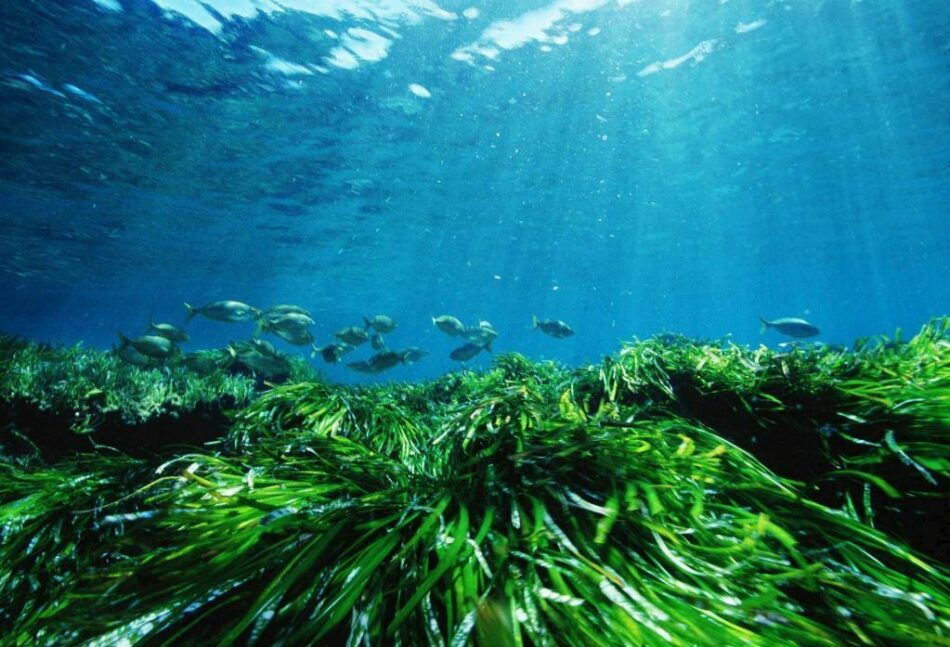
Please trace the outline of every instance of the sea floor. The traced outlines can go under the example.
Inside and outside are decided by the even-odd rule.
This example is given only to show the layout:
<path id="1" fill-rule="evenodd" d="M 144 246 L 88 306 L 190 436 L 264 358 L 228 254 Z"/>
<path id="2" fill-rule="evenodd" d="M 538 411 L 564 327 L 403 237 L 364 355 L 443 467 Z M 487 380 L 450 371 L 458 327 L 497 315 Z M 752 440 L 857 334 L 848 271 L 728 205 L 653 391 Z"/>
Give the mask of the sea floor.
<path id="1" fill-rule="evenodd" d="M 490 371 L 457 371 L 428 382 L 351 387 L 329 383 L 298 360 L 280 385 L 251 372 L 215 368 L 200 373 L 181 363 L 144 368 L 84 347 L 48 347 L 15 337 L 0 337 L 0 633 L 12 644 L 594 644 L 753 645 L 950 644 L 950 577 L 947 533 L 950 504 L 950 318 L 928 322 L 915 337 L 862 339 L 848 350 L 810 343 L 780 351 L 670 336 L 629 342 L 598 365 L 567 367 L 511 354 L 497 356 Z"/>

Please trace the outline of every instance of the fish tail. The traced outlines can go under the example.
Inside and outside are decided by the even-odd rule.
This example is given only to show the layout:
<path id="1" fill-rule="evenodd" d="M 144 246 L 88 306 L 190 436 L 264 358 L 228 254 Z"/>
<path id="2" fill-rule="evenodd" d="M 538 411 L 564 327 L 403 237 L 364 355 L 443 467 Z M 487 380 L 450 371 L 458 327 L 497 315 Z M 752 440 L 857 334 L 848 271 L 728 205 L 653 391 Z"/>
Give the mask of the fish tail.
<path id="1" fill-rule="evenodd" d="M 311 343 L 312 350 L 310 354 L 310 358 L 315 358 L 317 354 L 321 352 L 323 350 L 321 347 L 317 347 L 315 343 Z"/>
<path id="2" fill-rule="evenodd" d="M 766 319 L 760 316 L 758 317 L 762 323 L 762 325 L 760 329 L 760 334 L 764 334 L 767 330 L 769 328 L 770 324 Z"/>
<path id="3" fill-rule="evenodd" d="M 198 312 L 198 308 L 195 307 L 186 302 L 184 306 L 188 312 L 185 323 L 188 323 Z"/>
<path id="4" fill-rule="evenodd" d="M 370 319 L 366 316 L 364 314 L 363 319 L 364 317 L 365 326 L 365 330 L 369 330 L 372 326 Z"/>
<path id="5" fill-rule="evenodd" d="M 126 337 L 123 333 L 119 332 L 118 335 L 120 342 L 119 350 L 128 346 L 129 346 L 130 342 L 129 338 Z"/>
<path id="6" fill-rule="evenodd" d="M 531 328 L 532 330 L 537 328 L 539 322 L 536 316 L 537 315 L 532 315 L 532 323 Z"/>

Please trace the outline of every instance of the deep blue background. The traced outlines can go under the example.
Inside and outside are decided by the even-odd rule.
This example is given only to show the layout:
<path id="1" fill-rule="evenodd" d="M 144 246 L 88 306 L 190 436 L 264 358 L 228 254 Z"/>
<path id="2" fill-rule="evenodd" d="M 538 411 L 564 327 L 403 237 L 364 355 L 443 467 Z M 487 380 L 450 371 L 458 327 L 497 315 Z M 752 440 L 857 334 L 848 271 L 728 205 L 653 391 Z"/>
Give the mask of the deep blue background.
<path id="1" fill-rule="evenodd" d="M 180 323 L 184 303 L 236 298 L 260 306 L 296 302 L 314 311 L 318 343 L 366 314 L 385 313 L 400 321 L 390 346 L 424 346 L 434 354 L 415 367 L 397 367 L 383 379 L 417 379 L 449 371 L 452 341 L 431 327 L 430 316 L 451 313 L 472 324 L 486 318 L 502 333 L 495 347 L 574 364 L 598 360 L 625 339 L 669 331 L 755 344 L 782 341 L 774 331 L 761 337 L 757 317 L 803 316 L 820 326 L 828 344 L 919 325 L 950 308 L 950 2 L 872 0 L 609 2 L 595 0 L 479 3 L 476 19 L 461 15 L 470 3 L 442 2 L 443 17 L 427 3 L 406 1 L 401 12 L 367 12 L 374 2 L 352 2 L 356 16 L 277 11 L 250 18 L 227 15 L 239 0 L 214 0 L 220 15 L 201 25 L 146 0 L 3 3 L 0 14 L 0 329 L 43 340 L 111 346 L 118 330 L 136 334 L 150 317 Z M 362 60 L 354 70 L 331 64 L 347 29 L 363 29 L 391 41 L 382 60 Z M 250 336 L 253 326 L 194 320 L 190 350 Z M 532 314 L 566 320 L 578 334 L 557 341 L 529 329 Z M 330 367 L 332 379 L 364 381 L 342 367 Z M 465 54 L 473 42 L 497 48 L 493 55 Z M 288 74 L 275 58 L 308 68 L 309 74 Z M 408 85 L 422 84 L 432 96 L 413 95 Z M 96 101 L 65 89 L 67 83 L 95 96 Z"/>

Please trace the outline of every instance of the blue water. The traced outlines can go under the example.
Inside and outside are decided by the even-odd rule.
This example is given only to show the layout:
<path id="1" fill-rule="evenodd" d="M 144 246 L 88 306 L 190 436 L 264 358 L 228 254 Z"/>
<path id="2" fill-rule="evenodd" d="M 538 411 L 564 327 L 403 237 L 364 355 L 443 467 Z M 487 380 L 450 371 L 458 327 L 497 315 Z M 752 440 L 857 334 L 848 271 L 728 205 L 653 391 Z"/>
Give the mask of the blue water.
<path id="1" fill-rule="evenodd" d="M 9 0 L 0 6 L 0 327 L 35 339 L 111 347 L 118 331 L 140 333 L 148 319 L 183 322 L 183 304 L 235 298 L 258 306 L 297 302 L 313 311 L 318 344 L 365 314 L 387 313 L 400 323 L 390 346 L 423 346 L 433 354 L 415 366 L 398 366 L 380 379 L 415 379 L 439 375 L 457 365 L 446 356 L 458 344 L 431 327 L 431 315 L 454 314 L 470 324 L 488 319 L 501 334 L 494 348 L 576 364 L 597 361 L 627 339 L 669 331 L 752 344 L 781 342 L 777 332 L 760 333 L 757 315 L 805 317 L 823 329 L 819 341 L 837 343 L 918 325 L 950 310 L 950 7 L 946 0 L 675 0 L 555 0 L 475 2 L 371 0 Z M 254 326 L 195 319 L 188 327 L 192 351 L 251 336 Z M 529 329 L 532 314 L 568 321 L 577 335 L 560 341 Z M 372 379 L 315 362 L 332 380 Z M 485 353 L 469 365 L 488 366 Z M 365 359 L 367 347 L 347 359 Z"/>

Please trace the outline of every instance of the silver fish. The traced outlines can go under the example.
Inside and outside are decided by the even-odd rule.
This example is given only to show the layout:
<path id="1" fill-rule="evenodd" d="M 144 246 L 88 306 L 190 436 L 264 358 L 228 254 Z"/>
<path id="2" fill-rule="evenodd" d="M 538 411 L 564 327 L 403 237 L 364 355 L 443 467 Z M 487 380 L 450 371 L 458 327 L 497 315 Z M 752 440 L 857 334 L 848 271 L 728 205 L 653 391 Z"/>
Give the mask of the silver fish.
<path id="1" fill-rule="evenodd" d="M 268 377 L 280 377 L 289 375 L 291 367 L 287 359 L 278 353 L 271 344 L 263 340 L 254 339 L 246 342 L 239 342 L 228 346 L 228 351 L 236 361 L 251 370 L 262 374 Z"/>
<path id="2" fill-rule="evenodd" d="M 532 316 L 532 329 L 540 329 L 543 333 L 556 338 L 563 338 L 571 336 L 575 333 L 569 325 L 562 321 L 558 320 L 539 320 L 536 316 Z"/>
<path id="3" fill-rule="evenodd" d="M 301 314 L 311 318 L 312 314 L 307 310 L 297 305 L 283 304 L 267 308 L 262 315 L 266 316 L 286 314 L 294 313 L 295 314 Z"/>
<path id="4" fill-rule="evenodd" d="M 152 368 L 161 364 L 156 360 L 141 353 L 130 345 L 122 345 L 114 350 L 115 354 L 124 361 L 130 364 L 143 368 Z"/>
<path id="5" fill-rule="evenodd" d="M 206 305 L 202 307 L 195 307 L 185 302 L 185 307 L 188 311 L 186 322 L 191 320 L 194 316 L 199 314 L 207 318 L 218 321 L 235 322 L 251 320 L 260 315 L 261 311 L 258 309 L 243 303 L 235 301 L 218 301 Z"/>
<path id="6" fill-rule="evenodd" d="M 227 351 L 214 350 L 210 351 L 201 351 L 189 353 L 182 358 L 181 364 L 187 368 L 199 374 L 206 375 L 212 374 L 217 370 L 227 367 L 230 363 L 232 359 Z"/>
<path id="7" fill-rule="evenodd" d="M 450 357 L 452 360 L 464 362 L 473 358 L 479 354 L 483 350 L 488 347 L 473 343 L 468 343 L 455 349 L 450 353 Z"/>
<path id="8" fill-rule="evenodd" d="M 397 327 L 397 323 L 391 318 L 385 315 L 376 315 L 370 318 L 364 316 L 364 320 L 366 325 L 366 329 L 372 328 L 379 333 L 388 333 L 392 331 Z"/>
<path id="9" fill-rule="evenodd" d="M 769 321 L 760 316 L 759 318 L 762 323 L 761 333 L 765 333 L 767 329 L 772 328 L 781 334 L 792 337 L 799 338 L 805 338 L 815 336 L 820 334 L 820 330 L 815 326 L 803 319 L 797 318 L 781 318 Z"/>
<path id="10" fill-rule="evenodd" d="M 124 347 L 130 346 L 143 355 L 157 359 L 166 359 L 175 354 L 177 348 L 173 342 L 165 337 L 154 335 L 147 335 L 138 337 L 131 339 L 119 333 L 120 343 L 120 349 Z"/>
<path id="11" fill-rule="evenodd" d="M 458 336 L 462 334 L 465 328 L 462 322 L 454 316 L 444 315 L 437 317 L 432 317 L 432 323 L 441 331 L 451 336 Z"/>
<path id="12" fill-rule="evenodd" d="M 374 372 L 381 372 L 389 369 L 403 362 L 403 356 L 399 353 L 391 351 L 382 351 L 370 357 L 367 361 L 369 365 L 373 368 Z"/>
<path id="13" fill-rule="evenodd" d="M 273 328 L 268 331 L 291 344 L 301 346 L 313 344 L 314 338 L 311 332 L 307 330 L 289 330 L 281 328 Z"/>
<path id="14" fill-rule="evenodd" d="M 265 355 L 276 356 L 278 353 L 275 347 L 268 341 L 259 339 L 252 339 L 245 342 L 240 342 L 233 346 L 240 350 L 245 349 L 252 349 L 257 352 Z"/>
<path id="15" fill-rule="evenodd" d="M 253 355 L 254 354 L 240 357 L 240 362 L 252 370 L 271 378 L 287 376 L 291 371 L 290 363 L 283 356 L 275 356 Z"/>
<path id="16" fill-rule="evenodd" d="M 347 367 L 357 372 L 371 374 L 379 372 L 368 362 L 366 361 L 359 361 L 355 362 L 347 363 Z"/>
<path id="17" fill-rule="evenodd" d="M 430 354 L 428 351 L 418 347 L 409 347 L 398 352 L 402 355 L 402 362 L 410 364 L 421 360 Z"/>
<path id="18" fill-rule="evenodd" d="M 351 327 L 344 328 L 334 333 L 337 338 L 346 343 L 355 346 L 361 345 L 367 341 L 369 336 L 365 329 L 354 326 L 349 326 Z"/>
<path id="19" fill-rule="evenodd" d="M 314 357 L 319 353 L 326 363 L 337 363 L 343 355 L 355 349 L 355 347 L 349 344 L 343 343 L 337 344 L 329 344 L 322 347 L 318 347 L 314 344 L 312 344 L 313 351 L 310 357 Z"/>
<path id="20" fill-rule="evenodd" d="M 309 315 L 295 312 L 287 313 L 263 313 L 259 319 L 259 327 L 263 328 L 304 329 L 315 324 L 315 322 Z"/>
<path id="21" fill-rule="evenodd" d="M 465 328 L 461 335 L 473 344 L 490 351 L 492 342 L 498 336 L 498 332 L 487 326 L 480 326 Z"/>
<path id="22" fill-rule="evenodd" d="M 148 327 L 146 332 L 152 334 L 164 337 L 176 343 L 181 343 L 189 341 L 189 335 L 183 330 L 171 324 L 163 323 L 156 323 L 150 320 Z"/>

